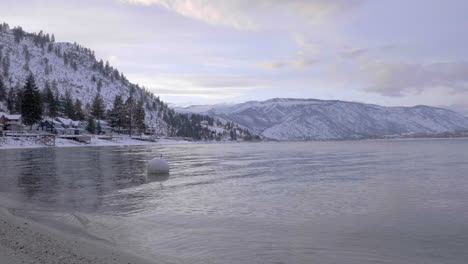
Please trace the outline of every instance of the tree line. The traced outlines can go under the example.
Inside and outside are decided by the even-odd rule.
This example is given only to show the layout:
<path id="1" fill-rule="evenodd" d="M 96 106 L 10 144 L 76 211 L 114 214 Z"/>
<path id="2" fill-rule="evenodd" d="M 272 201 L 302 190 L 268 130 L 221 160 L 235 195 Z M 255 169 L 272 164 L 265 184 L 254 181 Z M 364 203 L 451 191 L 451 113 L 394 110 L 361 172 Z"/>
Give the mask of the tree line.
<path id="1" fill-rule="evenodd" d="M 141 134 L 146 130 L 144 103 L 143 101 L 136 101 L 131 95 L 124 101 L 120 95 L 115 96 L 113 107 L 107 111 L 103 99 L 98 91 L 91 104 L 87 104 L 83 108 L 83 103 L 78 99 L 73 99 L 71 92 L 67 90 L 64 94 L 59 95 L 57 87 L 54 81 L 51 86 L 47 81 L 44 88 L 41 92 L 36 83 L 34 76 L 30 73 L 23 87 L 11 88 L 8 91 L 0 74 L 0 102 L 5 102 L 8 110 L 11 114 L 21 114 L 23 119 L 23 123 L 31 127 L 39 122 L 45 117 L 55 118 L 60 117 L 68 118 L 77 121 L 88 121 L 87 130 L 91 133 L 100 133 L 100 122 L 104 120 L 108 121 L 110 126 L 117 132 L 125 132 L 130 134 L 135 131 Z"/>

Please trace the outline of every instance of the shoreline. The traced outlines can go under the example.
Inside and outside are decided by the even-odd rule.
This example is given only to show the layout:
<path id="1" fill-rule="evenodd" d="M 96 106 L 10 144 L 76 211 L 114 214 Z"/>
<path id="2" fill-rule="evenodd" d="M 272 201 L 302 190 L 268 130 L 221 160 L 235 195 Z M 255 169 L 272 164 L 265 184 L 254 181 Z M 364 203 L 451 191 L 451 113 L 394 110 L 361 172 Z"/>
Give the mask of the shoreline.
<path id="1" fill-rule="evenodd" d="M 154 262 L 144 259 L 136 255 L 132 255 L 119 248 L 75 235 L 62 232 L 40 224 L 31 220 L 14 215 L 4 208 L 0 208 L 0 259 L 2 264 L 57 264 L 61 263 L 88 264 L 101 264 L 113 263 L 118 264 L 122 263 L 127 264 L 149 264 Z"/>
<path id="2" fill-rule="evenodd" d="M 467 135 L 462 137 L 400 137 L 378 138 L 353 139 L 351 140 L 328 140 L 294 141 L 279 141 L 273 140 L 251 141 L 225 141 L 227 140 L 219 141 L 191 141 L 168 138 L 161 139 L 155 142 L 150 142 L 127 138 L 121 142 L 109 141 L 96 138 L 93 138 L 92 143 L 88 144 L 82 143 L 67 139 L 56 139 L 56 146 L 48 146 L 36 144 L 21 143 L 9 144 L 0 144 L 0 151 L 4 150 L 27 149 L 50 148 L 59 148 L 82 147 L 103 147 L 107 146 L 112 147 L 140 146 L 165 145 L 192 144 L 227 144 L 248 142 L 263 143 L 267 142 L 286 143 L 311 142 L 321 143 L 326 142 L 348 142 L 371 141 L 386 141 L 425 140 L 464 140 L 468 139 Z"/>
<path id="3" fill-rule="evenodd" d="M 144 146 L 153 145 L 164 145 L 187 144 L 195 144 L 198 142 L 189 141 L 185 140 L 169 139 L 161 139 L 155 142 L 150 142 L 127 138 L 121 141 L 109 141 L 96 138 L 93 138 L 90 144 L 80 143 L 72 140 L 66 139 L 57 138 L 55 146 L 47 146 L 39 144 L 35 144 L 30 142 L 16 142 L 10 139 L 6 144 L 0 144 L 0 150 L 19 149 L 25 149 L 48 148 L 56 148 L 79 147 L 90 147 L 113 146 L 136 146 L 140 145 Z"/>

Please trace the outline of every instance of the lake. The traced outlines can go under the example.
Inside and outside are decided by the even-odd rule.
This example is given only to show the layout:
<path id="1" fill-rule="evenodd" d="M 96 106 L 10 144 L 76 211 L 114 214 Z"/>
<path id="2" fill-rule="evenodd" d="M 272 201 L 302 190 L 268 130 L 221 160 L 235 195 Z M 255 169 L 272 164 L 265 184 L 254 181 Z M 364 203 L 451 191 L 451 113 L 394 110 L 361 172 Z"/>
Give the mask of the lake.
<path id="1" fill-rule="evenodd" d="M 12 208 L 14 213 L 60 229 L 119 246 L 130 252 L 140 254 L 159 263 L 422 263 L 467 263 L 468 256 L 468 139 L 439 139 L 435 140 L 391 140 L 322 142 L 202 144 L 137 146 L 121 147 L 85 147 L 0 150 L 0 188 L 1 206 Z M 147 176 L 146 162 L 161 155 L 171 164 L 170 176 Z"/>

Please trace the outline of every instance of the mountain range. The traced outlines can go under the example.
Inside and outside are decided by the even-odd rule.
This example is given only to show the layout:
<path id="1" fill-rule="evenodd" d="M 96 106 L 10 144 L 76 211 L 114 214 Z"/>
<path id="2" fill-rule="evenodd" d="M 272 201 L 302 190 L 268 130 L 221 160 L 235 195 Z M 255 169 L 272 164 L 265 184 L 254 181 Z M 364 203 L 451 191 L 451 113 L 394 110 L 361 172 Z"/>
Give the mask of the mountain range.
<path id="1" fill-rule="evenodd" d="M 0 75 L 8 91 L 20 91 L 28 75 L 34 75 L 38 88 L 43 89 L 47 86 L 51 87 L 57 97 L 69 94 L 75 99 L 81 100 L 83 106 L 91 105 L 97 94 L 101 95 L 106 109 L 112 109 L 114 98 L 118 95 L 125 99 L 131 96 L 137 101 L 144 103 L 146 125 L 154 129 L 158 134 L 174 136 L 189 136 L 200 139 L 233 139 L 247 137 L 251 138 L 251 133 L 267 139 L 282 140 L 328 140 L 359 139 L 380 136 L 410 133 L 438 133 L 450 131 L 460 131 L 468 129 L 468 119 L 458 113 L 445 109 L 427 106 L 401 107 L 387 107 L 369 104 L 332 100 L 300 99 L 277 98 L 265 101 L 254 101 L 230 105 L 203 105 L 173 109 L 148 90 L 129 81 L 123 74 L 106 62 L 97 59 L 93 51 L 76 43 L 56 42 L 54 36 L 42 32 L 36 33 L 27 33 L 20 27 L 11 28 L 3 22 L 0 26 Z M 6 98 L 0 98 L 0 111 L 7 111 Z"/>
<path id="2" fill-rule="evenodd" d="M 297 141 L 304 140 L 329 140 L 360 139 L 378 136 L 412 133 L 437 133 L 449 131 L 458 131 L 468 129 L 468 119 L 460 114 L 446 109 L 421 105 L 412 107 L 388 107 L 370 104 L 332 100 L 302 99 L 275 98 L 270 100 L 262 101 L 252 101 L 244 103 L 231 105 L 201 105 L 184 108 L 177 108 L 176 111 L 183 113 L 189 112 L 209 115 L 227 121 L 234 122 L 268 139 Z"/>

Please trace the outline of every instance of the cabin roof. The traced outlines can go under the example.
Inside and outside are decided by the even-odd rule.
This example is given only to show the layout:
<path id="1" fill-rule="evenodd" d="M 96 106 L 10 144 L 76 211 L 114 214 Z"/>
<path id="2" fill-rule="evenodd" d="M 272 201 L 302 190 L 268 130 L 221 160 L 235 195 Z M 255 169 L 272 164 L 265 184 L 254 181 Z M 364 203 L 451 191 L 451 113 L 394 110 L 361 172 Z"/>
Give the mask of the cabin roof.
<path id="1" fill-rule="evenodd" d="M 2 116 L 9 120 L 17 120 L 21 119 L 21 115 L 19 114 L 7 114 L 3 112 L 0 112 L 0 117 L 2 117 Z"/>

